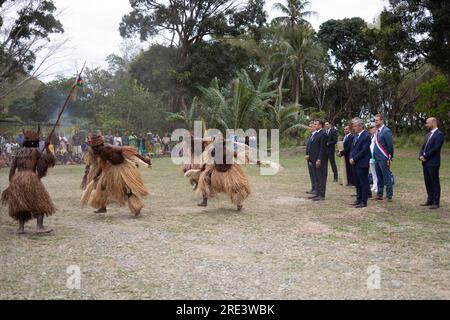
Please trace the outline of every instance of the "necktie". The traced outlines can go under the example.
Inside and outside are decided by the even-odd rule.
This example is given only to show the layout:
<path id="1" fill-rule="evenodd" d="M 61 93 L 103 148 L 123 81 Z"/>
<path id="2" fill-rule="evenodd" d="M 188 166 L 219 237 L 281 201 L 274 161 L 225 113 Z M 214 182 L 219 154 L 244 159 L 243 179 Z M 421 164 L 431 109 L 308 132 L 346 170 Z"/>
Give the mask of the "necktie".
<path id="1" fill-rule="evenodd" d="M 354 145 L 356 145 L 356 144 L 359 139 L 360 135 L 359 134 L 355 137 L 354 141 Z"/>
<path id="2" fill-rule="evenodd" d="M 425 146 L 424 151 L 425 152 L 429 143 L 429 141 L 430 141 L 433 134 L 431 131 L 427 136 L 426 141 L 426 142 Z"/>

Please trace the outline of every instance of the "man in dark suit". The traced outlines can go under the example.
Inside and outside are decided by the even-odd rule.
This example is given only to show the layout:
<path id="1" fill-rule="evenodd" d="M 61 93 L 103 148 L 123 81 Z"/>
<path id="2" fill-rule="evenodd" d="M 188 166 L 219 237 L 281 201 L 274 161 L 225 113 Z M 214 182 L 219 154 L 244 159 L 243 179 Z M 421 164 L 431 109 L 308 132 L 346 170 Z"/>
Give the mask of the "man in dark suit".
<path id="1" fill-rule="evenodd" d="M 390 166 L 394 155 L 394 148 L 392 134 L 391 130 L 384 125 L 384 117 L 378 113 L 374 118 L 377 129 L 375 136 L 374 156 L 378 181 L 378 187 L 377 200 L 383 200 L 384 187 L 386 186 L 386 197 L 388 202 L 391 202 L 393 197 L 393 185 L 392 174 L 390 170 Z"/>
<path id="2" fill-rule="evenodd" d="M 352 133 L 350 126 L 346 126 L 344 129 L 343 144 L 344 150 L 340 151 L 339 155 L 340 157 L 344 156 L 345 157 L 345 161 L 347 176 L 347 186 L 352 186 L 354 185 L 353 172 L 353 168 L 350 164 L 350 154 L 353 143 L 354 136 Z"/>
<path id="3" fill-rule="evenodd" d="M 427 201 L 421 206 L 429 206 L 429 209 L 438 209 L 440 205 L 440 197 L 441 189 L 440 185 L 439 172 L 441 160 L 441 149 L 444 142 L 444 135 L 438 128 L 438 123 L 436 118 L 429 118 L 426 122 L 426 126 L 429 131 L 420 150 L 419 159 L 422 162 L 425 184 L 428 196 Z"/>
<path id="4" fill-rule="evenodd" d="M 311 190 L 305 193 L 315 195 L 317 194 L 316 180 L 314 167 L 309 161 L 309 152 L 312 140 L 311 139 L 312 136 L 314 131 L 315 131 L 314 126 L 314 121 L 310 121 L 309 126 L 310 135 L 308 136 L 306 145 L 305 156 L 305 160 L 307 161 L 308 171 L 310 177 L 311 185 Z"/>
<path id="5" fill-rule="evenodd" d="M 364 128 L 364 122 L 358 118 L 352 120 L 352 125 L 355 132 L 355 136 L 350 157 L 350 163 L 353 167 L 355 174 L 355 181 L 357 192 L 357 199 L 355 203 L 354 202 L 355 208 L 362 208 L 367 207 L 368 196 L 370 188 L 369 180 L 368 176 L 369 172 L 369 163 L 371 156 L 370 150 L 371 138 L 368 132 Z"/>
<path id="6" fill-rule="evenodd" d="M 334 175 L 334 182 L 338 182 L 338 171 L 335 158 L 336 149 L 336 145 L 338 141 L 338 135 L 337 130 L 333 127 L 329 121 L 325 122 L 325 131 L 327 135 L 327 143 L 326 141 L 327 155 L 328 159 L 331 165 L 332 170 Z"/>
<path id="7" fill-rule="evenodd" d="M 317 192 L 315 196 L 309 197 L 314 201 L 321 201 L 325 200 L 326 185 L 327 177 L 328 163 L 327 152 L 326 148 L 327 136 L 323 129 L 324 121 L 322 120 L 314 120 L 314 131 L 311 138 L 311 144 L 309 150 L 309 162 L 313 167 L 315 175 Z"/>

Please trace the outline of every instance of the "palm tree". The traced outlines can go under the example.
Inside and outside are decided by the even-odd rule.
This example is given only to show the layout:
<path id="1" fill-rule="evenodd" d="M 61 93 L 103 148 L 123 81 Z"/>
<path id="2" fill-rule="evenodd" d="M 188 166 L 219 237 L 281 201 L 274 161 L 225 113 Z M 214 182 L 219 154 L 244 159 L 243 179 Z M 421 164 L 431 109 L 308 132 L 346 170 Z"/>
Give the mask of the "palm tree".
<path id="1" fill-rule="evenodd" d="M 240 70 L 228 86 L 224 88 L 219 88 L 217 79 L 208 87 L 197 87 L 202 94 L 197 100 L 199 112 L 204 116 L 207 123 L 212 126 L 222 130 L 231 129 L 238 129 L 258 125 L 265 122 L 267 115 L 265 111 L 270 107 L 272 102 L 277 97 L 277 91 L 273 88 L 277 80 L 269 80 L 270 70 L 263 71 L 259 82 L 255 85 L 246 70 Z"/>
<path id="2" fill-rule="evenodd" d="M 290 92 L 291 100 L 295 105 L 299 105 L 301 95 L 304 89 L 306 75 L 306 71 L 308 64 L 314 64 L 320 48 L 319 48 L 314 39 L 314 32 L 311 28 L 303 26 L 298 26 L 281 38 L 279 44 L 279 51 L 272 55 L 272 61 L 279 66 L 274 73 L 281 74 L 278 87 L 279 91 L 278 105 L 282 104 L 281 97 L 282 93 L 282 89 L 286 80 L 290 80 Z"/>
<path id="3" fill-rule="evenodd" d="M 311 5 L 311 2 L 307 0 L 286 0 L 285 4 L 277 2 L 273 6 L 274 9 L 281 11 L 283 15 L 273 19 L 274 21 L 283 25 L 286 25 L 292 28 L 296 26 L 310 26 L 312 25 L 305 19 L 317 14 L 317 12 L 313 11 L 307 11 L 306 8 Z"/>

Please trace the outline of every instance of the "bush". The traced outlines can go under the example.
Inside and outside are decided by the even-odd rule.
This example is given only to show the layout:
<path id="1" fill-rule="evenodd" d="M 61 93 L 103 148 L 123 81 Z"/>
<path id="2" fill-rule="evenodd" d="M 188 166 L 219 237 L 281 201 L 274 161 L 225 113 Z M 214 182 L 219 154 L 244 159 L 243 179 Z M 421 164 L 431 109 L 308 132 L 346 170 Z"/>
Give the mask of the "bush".
<path id="1" fill-rule="evenodd" d="M 423 143 L 424 139 L 424 134 L 420 133 L 414 133 L 412 134 L 404 134 L 400 136 L 394 137 L 394 143 L 396 148 L 420 148 Z"/>

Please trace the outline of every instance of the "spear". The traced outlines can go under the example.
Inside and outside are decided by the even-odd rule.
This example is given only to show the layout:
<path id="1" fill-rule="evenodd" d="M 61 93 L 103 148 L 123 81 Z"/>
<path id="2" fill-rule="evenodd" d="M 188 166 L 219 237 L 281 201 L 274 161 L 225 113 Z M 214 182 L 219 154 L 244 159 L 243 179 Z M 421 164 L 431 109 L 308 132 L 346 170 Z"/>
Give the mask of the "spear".
<path id="1" fill-rule="evenodd" d="M 50 143 L 50 140 L 59 124 L 62 115 L 69 102 L 71 97 L 77 86 L 78 81 L 81 77 L 82 71 L 83 73 L 86 63 L 86 61 L 85 61 L 82 68 L 81 69 L 76 78 L 75 82 L 72 86 L 64 103 L 62 107 L 59 112 L 57 119 L 50 133 L 47 138 L 47 144 L 46 142 L 47 147 Z"/>

